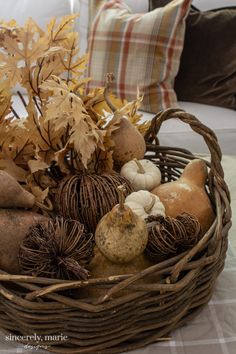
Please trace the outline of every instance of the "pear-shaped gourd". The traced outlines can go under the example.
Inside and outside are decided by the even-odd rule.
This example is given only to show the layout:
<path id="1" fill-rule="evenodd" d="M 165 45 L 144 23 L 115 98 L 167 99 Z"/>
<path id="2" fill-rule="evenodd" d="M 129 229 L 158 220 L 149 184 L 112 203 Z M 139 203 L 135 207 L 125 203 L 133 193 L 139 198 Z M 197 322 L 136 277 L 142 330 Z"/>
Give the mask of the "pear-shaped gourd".
<path id="1" fill-rule="evenodd" d="M 10 175 L 6 172 L 2 170 L 0 170 L 0 208 L 31 208 L 33 207 L 35 203 L 35 199 L 34 195 L 22 188 L 15 178 Z"/>
<path id="2" fill-rule="evenodd" d="M 41 215 L 31 211 L 25 210 L 4 209 L 0 209 L 0 269 L 5 271 L 11 274 L 20 274 L 19 255 L 20 246 L 29 230 L 32 226 L 40 222 L 48 220 L 47 218 Z"/>
<path id="3" fill-rule="evenodd" d="M 129 161 L 136 158 L 137 160 L 143 159 L 146 151 L 146 144 L 143 136 L 133 124 L 125 116 L 120 118 L 119 128 L 112 132 L 111 137 L 114 143 L 113 154 L 113 158 L 116 163 L 120 166 Z M 113 103 L 110 98 L 109 91 L 110 85 L 114 78 L 112 74 L 108 74 L 106 87 L 104 91 L 104 98 L 108 106 L 112 112 L 117 114 L 117 107 Z M 118 117 L 114 115 L 114 120 Z"/>
<path id="4" fill-rule="evenodd" d="M 202 227 L 203 232 L 206 232 L 213 222 L 215 216 L 211 202 L 206 192 L 205 187 L 206 180 L 208 175 L 206 163 L 202 160 L 198 159 L 194 159 L 186 166 L 181 176 L 178 180 L 162 184 L 151 191 L 152 193 L 157 195 L 165 206 L 166 216 L 176 217 L 178 215 L 185 212 L 196 216 Z"/>
<path id="5" fill-rule="evenodd" d="M 116 162 L 120 165 L 122 165 L 127 162 L 133 159 L 143 159 L 144 155 L 146 151 L 146 146 L 145 141 L 143 137 L 136 127 L 132 125 L 128 119 L 123 116 L 120 120 L 120 124 L 118 129 L 112 132 L 111 137 L 115 144 L 113 151 L 113 157 Z"/>
<path id="6" fill-rule="evenodd" d="M 95 236 L 96 245 L 104 256 L 114 263 L 125 263 L 129 262 L 144 251 L 148 240 L 148 233 L 145 221 L 133 212 L 129 207 L 124 205 L 124 186 L 118 186 L 119 198 L 119 204 L 117 205 L 100 220 L 96 229 Z"/>

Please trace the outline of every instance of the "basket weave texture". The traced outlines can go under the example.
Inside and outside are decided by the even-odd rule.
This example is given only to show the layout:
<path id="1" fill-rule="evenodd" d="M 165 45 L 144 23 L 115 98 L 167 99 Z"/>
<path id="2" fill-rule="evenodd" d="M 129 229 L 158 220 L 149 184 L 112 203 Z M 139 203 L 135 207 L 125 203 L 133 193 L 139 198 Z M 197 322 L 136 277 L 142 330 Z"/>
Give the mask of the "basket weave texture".
<path id="1" fill-rule="evenodd" d="M 159 146 L 156 136 L 163 122 L 173 118 L 177 118 L 189 125 L 194 131 L 202 136 L 210 151 L 211 161 L 207 162 L 209 170 L 209 177 L 206 187 L 216 213 L 216 218 L 211 227 L 198 244 L 188 251 L 157 264 L 135 274 L 115 276 L 99 279 L 90 279 L 86 281 L 66 281 L 17 275 L 10 275 L 0 270 L 0 329 L 6 333 L 26 335 L 36 333 L 42 336 L 59 333 L 69 337 L 65 342 L 57 341 L 51 342 L 45 339 L 43 344 L 48 346 L 48 351 L 59 353 L 91 353 L 95 354 L 120 353 L 142 347 L 159 340 L 170 333 L 174 329 L 189 321 L 210 299 L 214 290 L 215 282 L 224 265 L 226 255 L 228 231 L 231 225 L 231 215 L 229 191 L 225 182 L 221 162 L 221 152 L 215 134 L 195 117 L 181 110 L 169 109 L 156 115 L 153 119 L 151 126 L 145 137 L 147 144 L 147 157 L 158 165 L 162 173 L 162 182 L 174 180 L 178 178 L 189 161 L 196 158 L 192 153 L 180 148 Z M 93 297 L 83 296 L 83 292 L 96 288 L 102 290 L 104 295 Z M 80 294 L 79 298 L 73 296 L 75 290 Z M 27 339 L 27 343 L 34 344 Z"/>

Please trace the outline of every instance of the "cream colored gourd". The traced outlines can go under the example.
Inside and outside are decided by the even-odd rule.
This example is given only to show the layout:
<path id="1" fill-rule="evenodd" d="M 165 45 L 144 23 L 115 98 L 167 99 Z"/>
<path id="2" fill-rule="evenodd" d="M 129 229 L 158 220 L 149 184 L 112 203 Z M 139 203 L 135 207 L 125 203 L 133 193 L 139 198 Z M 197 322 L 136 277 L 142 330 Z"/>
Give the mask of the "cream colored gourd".
<path id="1" fill-rule="evenodd" d="M 126 178 L 131 182 L 133 186 L 136 191 L 142 190 L 146 190 L 150 191 L 161 183 L 161 173 L 158 167 L 152 162 L 146 159 L 136 160 L 138 159 L 133 159 L 122 166 L 121 175 Z"/>
<path id="2" fill-rule="evenodd" d="M 35 202 L 35 197 L 29 192 L 22 188 L 15 178 L 8 174 L 7 172 L 0 170 L 0 208 L 31 208 L 34 206 Z"/>
<path id="3" fill-rule="evenodd" d="M 128 206 L 124 205 L 124 186 L 118 186 L 119 200 L 119 204 L 117 205 L 100 220 L 95 232 L 95 241 L 97 246 L 103 255 L 112 262 L 117 263 L 125 263 L 129 262 L 144 251 L 148 240 L 148 233 L 145 221 L 134 213 Z"/>
<path id="4" fill-rule="evenodd" d="M 176 217 L 180 213 L 187 212 L 196 216 L 201 225 L 203 232 L 206 232 L 211 225 L 215 217 L 212 205 L 205 189 L 205 185 L 208 175 L 206 163 L 202 160 L 198 159 L 194 159 L 186 166 L 181 176 L 178 180 L 162 184 L 154 189 L 152 193 L 158 196 L 164 205 L 165 207 L 166 216 Z"/>
<path id="5" fill-rule="evenodd" d="M 148 216 L 155 215 L 160 215 L 165 216 L 165 208 L 163 204 L 157 196 L 153 194 L 148 191 L 140 190 L 141 191 L 134 192 L 127 196 L 125 200 L 125 205 L 126 205 L 132 209 L 132 211 L 143 219 L 147 218 Z"/>

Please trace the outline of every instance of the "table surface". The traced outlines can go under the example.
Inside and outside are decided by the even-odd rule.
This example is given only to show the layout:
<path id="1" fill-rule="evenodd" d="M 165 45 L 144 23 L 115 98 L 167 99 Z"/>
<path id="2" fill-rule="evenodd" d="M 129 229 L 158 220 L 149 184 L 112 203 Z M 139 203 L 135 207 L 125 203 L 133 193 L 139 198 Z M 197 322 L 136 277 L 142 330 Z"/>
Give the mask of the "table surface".
<path id="1" fill-rule="evenodd" d="M 228 184 L 231 193 L 233 217 L 232 218 L 233 224 L 229 234 L 229 247 L 225 267 L 223 271 L 217 280 L 214 294 L 211 300 L 195 318 L 186 325 L 176 330 L 171 333 L 171 340 L 164 342 L 159 342 L 142 349 L 129 352 L 131 354 L 208 354 L 213 352 L 215 354 L 236 354 L 236 158 L 231 156 L 225 156 L 223 159 L 223 165 L 225 173 L 225 179 Z M 36 353 L 43 354 L 47 352 L 36 347 L 32 349 L 26 347 L 19 343 L 13 342 L 2 333 L 0 333 L 0 354 L 11 354 L 22 353 L 31 354 Z"/>

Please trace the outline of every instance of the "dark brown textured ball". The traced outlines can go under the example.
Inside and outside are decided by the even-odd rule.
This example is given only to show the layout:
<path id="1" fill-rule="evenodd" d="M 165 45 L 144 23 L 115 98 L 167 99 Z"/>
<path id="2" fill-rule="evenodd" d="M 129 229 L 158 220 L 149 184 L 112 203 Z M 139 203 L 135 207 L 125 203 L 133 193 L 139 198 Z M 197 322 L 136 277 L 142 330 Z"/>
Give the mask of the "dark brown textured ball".
<path id="1" fill-rule="evenodd" d="M 125 195 L 126 196 L 135 190 L 133 188 L 128 180 L 117 173 L 105 174 L 101 175 L 91 174 L 80 174 L 67 177 L 60 184 L 57 197 L 57 205 L 60 213 L 63 217 L 78 220 L 85 225 L 86 229 L 93 233 L 94 233 L 100 219 L 112 209 L 119 202 L 119 198 L 117 188 L 120 185 L 125 185 L 126 190 Z"/>
<path id="2" fill-rule="evenodd" d="M 46 223 L 39 223 L 32 227 L 21 244 L 19 255 L 19 261 L 22 273 L 29 275 L 51 278 L 66 279 L 88 279 L 89 273 L 85 268 L 90 261 L 93 255 L 93 250 L 94 244 L 93 239 L 93 235 L 85 232 L 84 226 L 79 222 L 72 220 L 66 220 L 62 218 L 54 218 L 56 219 L 51 219 Z"/>
<path id="3" fill-rule="evenodd" d="M 196 217 L 190 214 L 186 213 L 182 213 L 175 218 L 171 217 L 155 216 L 148 217 L 146 221 L 148 225 L 148 242 L 146 247 L 145 252 L 149 259 L 155 262 L 159 262 L 176 255 L 192 247 L 200 240 L 201 236 L 201 227 L 199 222 Z"/>

